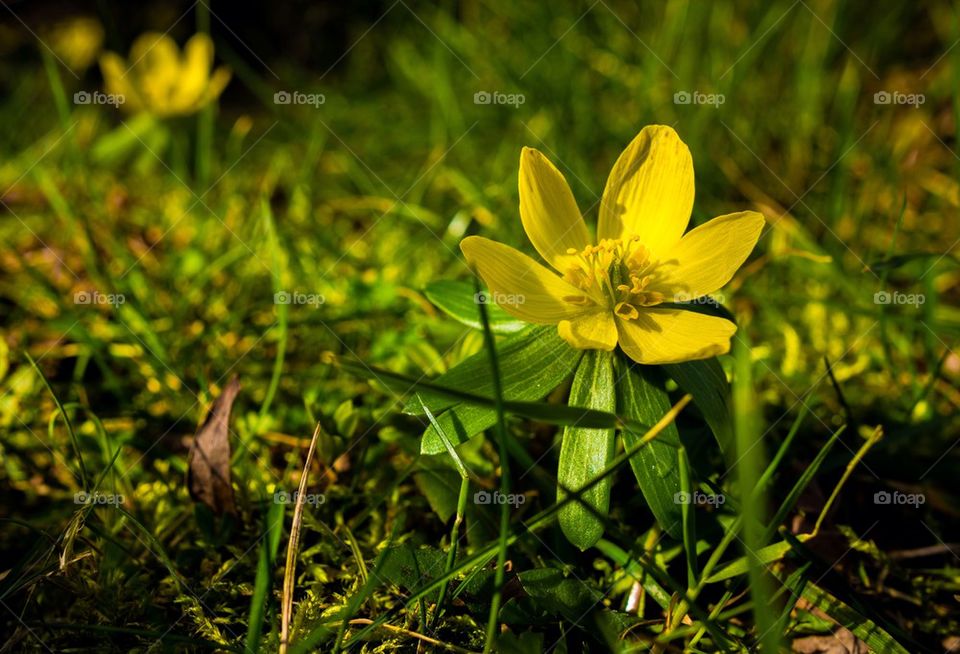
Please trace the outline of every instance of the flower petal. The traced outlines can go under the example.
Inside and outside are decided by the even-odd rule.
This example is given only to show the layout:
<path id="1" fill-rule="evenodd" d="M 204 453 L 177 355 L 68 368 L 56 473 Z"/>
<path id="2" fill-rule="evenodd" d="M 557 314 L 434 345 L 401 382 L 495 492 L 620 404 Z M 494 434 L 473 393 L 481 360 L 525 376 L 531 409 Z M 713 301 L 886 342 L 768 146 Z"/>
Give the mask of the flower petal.
<path id="1" fill-rule="evenodd" d="M 596 349 L 610 351 L 616 347 L 618 336 L 616 324 L 611 312 L 604 308 L 599 311 L 569 320 L 563 320 L 558 323 L 558 331 L 560 336 L 573 347 L 579 349 Z"/>
<path id="2" fill-rule="evenodd" d="M 694 176 L 692 158 L 688 148 L 671 127 L 660 125 L 645 126 L 620 156 L 610 173 L 602 199 L 599 214 L 598 237 L 615 239 L 635 234 L 639 236 L 642 243 L 655 254 L 666 252 L 679 241 L 689 221 L 694 201 Z"/>
<path id="3" fill-rule="evenodd" d="M 165 33 L 149 32 L 138 37 L 131 47 L 129 58 L 130 71 L 126 75 L 134 74 L 147 104 L 156 107 L 163 108 L 168 104 L 170 95 L 177 84 L 180 70 L 180 53 L 175 41 Z"/>
<path id="4" fill-rule="evenodd" d="M 204 33 L 197 33 L 188 40 L 183 49 L 179 82 L 172 95 L 171 100 L 172 107 L 176 110 L 187 112 L 195 110 L 209 83 L 214 54 L 212 39 Z"/>
<path id="5" fill-rule="evenodd" d="M 198 107 L 202 107 L 217 99 L 231 79 L 231 74 L 230 69 L 223 67 L 219 67 L 214 71 L 204 92 L 199 102 Z"/>
<path id="6" fill-rule="evenodd" d="M 570 284 L 531 258 L 509 246 L 478 236 L 470 236 L 461 241 L 460 247 L 469 264 L 474 267 L 493 295 L 493 300 L 507 312 L 525 321 L 544 324 L 551 324 L 574 318 L 596 310 L 596 302 L 582 290 Z"/>
<path id="7" fill-rule="evenodd" d="M 654 282 L 650 289 L 660 292 L 670 301 L 689 301 L 715 291 L 727 283 L 749 255 L 758 241 L 765 223 L 764 215 L 753 211 L 745 211 L 717 217 L 685 234 L 665 259 L 661 260 L 655 269 Z"/>
<path id="8" fill-rule="evenodd" d="M 105 91 L 110 94 L 121 95 L 125 98 L 121 106 L 126 111 L 131 113 L 141 110 L 143 106 L 138 93 L 131 81 L 130 77 L 125 76 L 126 62 L 117 54 L 110 52 L 106 52 L 101 57 L 99 62 L 104 82 Z"/>
<path id="9" fill-rule="evenodd" d="M 568 184 L 560 171 L 538 150 L 526 147 L 521 151 L 519 179 L 520 212 L 521 220 L 527 235 L 537 252 L 556 269 L 564 272 L 568 249 L 573 248 L 579 252 L 589 245 L 589 233 Z"/>
<path id="10" fill-rule="evenodd" d="M 631 359 L 642 364 L 662 364 L 707 358 L 728 352 L 730 347 L 730 339 L 737 329 L 735 324 L 725 319 L 681 309 L 649 308 L 640 311 L 639 317 L 634 320 L 617 320 L 620 346 Z"/>

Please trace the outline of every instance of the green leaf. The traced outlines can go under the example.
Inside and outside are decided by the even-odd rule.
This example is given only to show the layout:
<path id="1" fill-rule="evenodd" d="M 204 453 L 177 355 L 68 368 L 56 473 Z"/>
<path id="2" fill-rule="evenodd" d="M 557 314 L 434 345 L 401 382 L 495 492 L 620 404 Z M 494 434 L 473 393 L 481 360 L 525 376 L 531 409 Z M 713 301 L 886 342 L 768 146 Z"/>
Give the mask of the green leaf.
<path id="1" fill-rule="evenodd" d="M 419 548 L 407 543 L 402 545 L 391 547 L 386 552 L 375 568 L 373 577 L 390 582 L 408 591 L 419 588 L 443 574 L 446 560 L 445 554 L 438 549 L 425 546 Z M 432 593 L 431 596 L 435 602 L 436 593 Z"/>
<path id="2" fill-rule="evenodd" d="M 497 349 L 501 365 L 504 398 L 508 400 L 540 400 L 564 381 L 574 370 L 583 352 L 567 346 L 553 327 L 538 327 L 510 339 Z M 445 406 L 457 404 L 435 418 L 437 422 L 455 445 L 493 426 L 496 421 L 496 412 L 494 407 L 461 403 L 427 392 L 423 392 L 424 402 L 431 410 L 438 411 Z M 485 353 L 479 352 L 431 383 L 451 388 L 462 388 L 488 395 L 493 391 L 489 386 L 489 368 Z M 445 450 L 435 426 L 431 424 L 424 432 L 421 442 L 421 451 L 425 454 L 438 454 Z M 408 402 L 406 410 L 411 413 L 423 413 L 423 406 L 415 411 L 414 402 Z M 471 381 L 475 382 L 484 379 L 478 391 L 469 388 Z M 427 398 L 433 398 L 432 406 Z"/>
<path id="3" fill-rule="evenodd" d="M 580 622 L 586 613 L 594 609 L 603 608 L 598 606 L 601 596 L 597 591 L 578 579 L 565 577 L 561 570 L 554 568 L 538 568 L 520 573 L 518 577 L 525 594 L 533 600 L 537 606 L 553 614 L 562 616 L 576 623 Z"/>
<path id="4" fill-rule="evenodd" d="M 359 413 L 355 411 L 352 401 L 348 399 L 342 402 L 335 411 L 333 416 L 337 431 L 341 435 L 346 439 L 352 438 L 359 421 Z"/>
<path id="5" fill-rule="evenodd" d="M 705 583 L 710 584 L 725 580 L 748 573 L 752 560 L 744 556 L 734 560 L 710 576 Z M 788 541 L 781 541 L 762 548 L 756 551 L 752 558 L 762 564 L 769 564 L 782 559 L 793 549 Z"/>
<path id="6" fill-rule="evenodd" d="M 553 389 L 574 370 L 583 352 L 569 346 L 560 336 L 555 326 L 535 326 L 528 330 L 508 338 L 497 346 L 497 355 L 501 365 L 501 383 L 505 400 L 533 400 L 542 398 Z M 469 357 L 448 372 L 432 380 L 431 385 L 468 392 L 493 398 L 493 381 L 490 375 L 489 356 L 484 350 Z M 451 397 L 424 390 L 421 394 L 422 401 L 434 414 L 457 404 Z M 414 398 L 406 403 L 405 412 L 414 415 L 424 415 L 423 405 Z"/>
<path id="7" fill-rule="evenodd" d="M 437 424 L 454 446 L 467 441 L 474 435 L 486 430 L 493 426 L 497 419 L 495 409 L 469 404 L 463 404 L 446 411 L 436 418 Z M 421 444 L 421 453 L 427 455 L 438 454 L 446 450 L 435 424 L 431 424 L 422 435 Z"/>
<path id="8" fill-rule="evenodd" d="M 669 376 L 674 379 L 681 389 L 692 396 L 695 404 L 699 408 L 717 440 L 722 452 L 733 453 L 733 433 L 730 409 L 730 388 L 722 367 L 716 358 L 662 365 Z"/>
<path id="9" fill-rule="evenodd" d="M 267 605 L 272 593 L 273 571 L 279 545 L 283 530 L 284 514 L 285 505 L 281 503 L 273 503 L 268 506 L 265 519 L 266 533 L 260 544 L 258 565 L 255 580 L 254 591 L 251 601 L 248 622 L 248 630 L 246 639 L 245 650 L 252 653 L 260 650 L 261 645 L 260 640 L 263 623 Z"/>
<path id="10" fill-rule="evenodd" d="M 840 600 L 836 597 L 813 582 L 808 581 L 803 585 L 802 597 L 810 603 L 825 613 L 838 623 L 848 629 L 867 644 L 869 651 L 887 654 L 908 654 L 908 650 L 903 647 L 896 639 L 878 625 Z"/>
<path id="11" fill-rule="evenodd" d="M 518 635 L 506 630 L 498 636 L 497 642 L 497 646 L 501 654 L 542 654 L 544 634 L 531 631 L 524 632 Z"/>
<path id="12" fill-rule="evenodd" d="M 592 639 L 607 646 L 601 649 L 590 647 L 589 651 L 617 651 L 618 634 L 631 625 L 630 619 L 622 613 L 606 610 L 601 602 L 603 595 L 576 577 L 566 577 L 562 571 L 554 568 L 539 568 L 519 573 L 517 577 L 524 596 L 516 601 L 520 605 L 525 605 L 534 611 L 560 616 L 585 632 Z M 506 609 L 501 615 L 508 621 Z"/>
<path id="13" fill-rule="evenodd" d="M 438 457 L 422 457 L 418 463 L 418 470 L 414 474 L 414 480 L 417 486 L 426 498 L 431 508 L 440 518 L 444 522 L 448 521 L 456 509 L 458 493 L 461 479 L 457 471 L 443 460 Z"/>
<path id="14" fill-rule="evenodd" d="M 505 401 L 503 405 L 506 413 L 528 418 L 549 424 L 566 426 L 577 425 L 583 427 L 619 429 L 632 429 L 644 434 L 652 427 L 638 421 L 621 417 L 615 414 L 599 410 L 551 404 L 546 402 Z M 406 392 L 417 390 L 427 390 L 438 395 L 451 398 L 455 401 L 482 407 L 492 407 L 496 400 L 467 392 L 444 388 L 429 382 L 423 382 L 408 376 L 379 368 L 372 368 L 364 364 L 343 359 L 340 363 L 341 368 L 358 376 L 377 380 L 387 387 Z"/>
<path id="15" fill-rule="evenodd" d="M 442 280 L 430 284 L 424 289 L 425 294 L 430 301 L 450 317 L 465 325 L 475 329 L 482 329 L 478 314 L 473 285 L 468 281 Z M 498 334 L 508 334 L 522 331 L 528 324 L 512 316 L 496 305 L 487 303 L 488 317 L 491 331 Z"/>
<path id="16" fill-rule="evenodd" d="M 604 471 L 614 457 L 615 449 L 615 430 L 567 426 L 564 431 L 559 462 L 557 500 L 563 500 L 568 491 L 577 491 Z M 608 514 L 613 477 L 609 476 L 583 493 L 580 499 L 561 508 L 559 515 L 560 526 L 568 540 L 582 550 L 586 550 L 599 540 L 604 530 L 603 518 Z M 596 409 L 612 412 L 616 410 L 616 395 L 613 370 L 613 353 L 592 349 L 585 354 L 574 376 L 569 401 L 570 406 Z"/>
<path id="17" fill-rule="evenodd" d="M 680 444 L 678 432 L 675 424 L 671 423 L 648 446 L 641 449 L 631 458 L 630 463 L 644 498 L 661 527 L 672 537 L 679 539 L 682 535 L 682 506 L 675 501 L 675 495 L 682 491 L 679 471 L 677 467 L 677 448 Z M 620 374 L 617 386 L 619 412 L 627 417 L 638 420 L 646 424 L 654 424 L 672 407 L 668 395 L 664 390 L 651 381 L 653 372 L 649 367 L 641 366 L 620 358 L 623 365 L 628 367 L 626 374 Z M 622 435 L 626 449 L 638 445 L 641 434 L 625 430 Z"/>

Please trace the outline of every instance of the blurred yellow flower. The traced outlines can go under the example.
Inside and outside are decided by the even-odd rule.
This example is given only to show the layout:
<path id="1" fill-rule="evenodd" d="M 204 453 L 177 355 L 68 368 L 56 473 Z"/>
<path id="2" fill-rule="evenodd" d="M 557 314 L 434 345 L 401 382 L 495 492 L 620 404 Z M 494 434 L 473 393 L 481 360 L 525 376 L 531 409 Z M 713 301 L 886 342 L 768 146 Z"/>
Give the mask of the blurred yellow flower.
<path id="1" fill-rule="evenodd" d="M 758 240 L 765 220 L 759 212 L 747 211 L 719 216 L 685 234 L 694 201 L 694 174 L 691 154 L 672 127 L 655 125 L 645 127 L 620 156 L 609 176 L 599 209 L 598 244 L 591 244 L 589 232 L 563 175 L 537 149 L 522 149 L 519 180 L 521 222 L 534 248 L 560 275 L 513 248 L 482 237 L 470 236 L 461 242 L 461 251 L 490 289 L 493 301 L 515 316 L 528 322 L 558 325 L 559 334 L 575 348 L 613 350 L 618 344 L 631 359 L 644 364 L 658 364 L 705 358 L 728 352 L 736 327 L 731 321 L 663 303 L 695 300 L 724 286 L 746 259 Z"/>
<path id="2" fill-rule="evenodd" d="M 87 69 L 96 59 L 101 50 L 104 38 L 104 31 L 102 25 L 94 18 L 81 16 L 72 18 L 57 25 L 45 35 L 45 40 L 57 56 L 70 68 L 75 71 L 82 71 Z"/>
<path id="3" fill-rule="evenodd" d="M 181 53 L 175 42 L 167 35 L 151 32 L 139 36 L 131 48 L 128 62 L 115 53 L 106 53 L 99 59 L 107 93 L 124 95 L 125 101 L 121 106 L 132 113 L 144 112 L 161 117 L 184 115 L 194 113 L 218 97 L 230 79 L 230 71 L 222 66 L 211 72 L 214 54 L 213 43 L 206 34 L 197 34 L 188 40 Z"/>

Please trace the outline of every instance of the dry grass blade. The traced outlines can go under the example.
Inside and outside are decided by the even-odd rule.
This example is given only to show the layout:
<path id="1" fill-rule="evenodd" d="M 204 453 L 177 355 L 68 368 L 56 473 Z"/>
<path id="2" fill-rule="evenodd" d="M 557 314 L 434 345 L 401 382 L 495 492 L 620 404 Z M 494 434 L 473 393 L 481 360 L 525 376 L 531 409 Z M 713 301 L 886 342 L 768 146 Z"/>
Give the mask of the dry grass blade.
<path id="1" fill-rule="evenodd" d="M 299 546 L 299 539 L 305 495 L 306 486 L 308 481 L 309 470 L 321 428 L 319 423 L 317 423 L 309 448 L 298 488 L 287 551 L 281 611 L 281 629 L 279 654 L 286 654 L 288 645 L 289 629 L 292 613 L 295 565 Z"/>

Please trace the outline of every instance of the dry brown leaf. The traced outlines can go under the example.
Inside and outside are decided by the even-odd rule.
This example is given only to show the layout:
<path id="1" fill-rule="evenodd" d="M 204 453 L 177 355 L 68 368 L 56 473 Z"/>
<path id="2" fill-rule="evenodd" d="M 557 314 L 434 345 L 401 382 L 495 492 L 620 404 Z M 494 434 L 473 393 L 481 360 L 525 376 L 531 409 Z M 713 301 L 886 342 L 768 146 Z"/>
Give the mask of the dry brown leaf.
<path id="1" fill-rule="evenodd" d="M 801 654 L 869 654 L 867 645 L 846 628 L 840 628 L 831 635 L 816 635 L 795 639 L 792 643 L 792 651 Z"/>
<path id="2" fill-rule="evenodd" d="M 231 450 L 229 440 L 229 422 L 232 405 L 240 389 L 238 377 L 233 376 L 213 404 L 204 422 L 198 431 L 189 454 L 189 466 L 187 482 L 190 494 L 194 501 L 202 502 L 217 514 L 227 513 L 236 514 L 230 471 Z"/>

